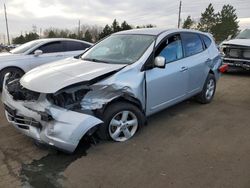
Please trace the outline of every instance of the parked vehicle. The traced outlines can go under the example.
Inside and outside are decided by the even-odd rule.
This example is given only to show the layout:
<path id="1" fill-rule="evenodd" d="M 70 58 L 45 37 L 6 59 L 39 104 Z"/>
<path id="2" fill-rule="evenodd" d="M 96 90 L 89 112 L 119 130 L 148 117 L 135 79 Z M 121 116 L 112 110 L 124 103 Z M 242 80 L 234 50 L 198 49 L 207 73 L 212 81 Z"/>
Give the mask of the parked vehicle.
<path id="1" fill-rule="evenodd" d="M 9 52 L 3 53 L 0 54 L 0 89 L 2 86 L 4 75 L 8 72 L 10 72 L 13 78 L 21 77 L 24 73 L 40 65 L 72 56 L 76 56 L 83 52 L 87 48 L 89 48 L 92 44 L 87 42 L 71 39 L 63 39 L 56 38 L 52 39 L 41 39 L 32 41 L 24 44 L 14 49 Z"/>
<path id="2" fill-rule="evenodd" d="M 4 104 L 8 121 L 23 133 L 39 141 L 56 147 L 69 152 L 73 152 L 84 135 L 91 135 L 96 131 L 101 138 L 122 142 L 130 139 L 145 122 L 147 117 L 168 107 L 194 96 L 202 103 L 210 103 L 214 96 L 218 79 L 222 70 L 220 53 L 210 35 L 202 32 L 187 30 L 166 30 L 153 28 L 149 29 L 130 30 L 116 33 L 96 44 L 84 53 L 80 59 L 70 58 L 36 68 L 27 73 L 19 80 L 8 82 L 8 76 L 5 77 L 5 83 L 2 95 L 2 100 Z"/>
<path id="3" fill-rule="evenodd" d="M 226 41 L 221 44 L 221 49 L 223 53 L 224 57 L 223 58 L 223 64 L 227 64 L 229 66 L 229 70 L 250 70 L 250 29 L 246 29 L 244 30 L 235 37 L 237 38 L 230 40 Z"/>

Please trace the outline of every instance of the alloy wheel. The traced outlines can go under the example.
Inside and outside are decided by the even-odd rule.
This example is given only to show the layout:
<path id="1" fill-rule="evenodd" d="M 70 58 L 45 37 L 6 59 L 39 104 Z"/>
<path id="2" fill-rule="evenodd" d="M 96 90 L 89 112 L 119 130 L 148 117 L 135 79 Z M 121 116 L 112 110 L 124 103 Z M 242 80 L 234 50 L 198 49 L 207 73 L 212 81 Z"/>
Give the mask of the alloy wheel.
<path id="1" fill-rule="evenodd" d="M 116 114 L 111 120 L 109 124 L 109 133 L 111 138 L 116 141 L 122 142 L 127 140 L 131 138 L 136 132 L 138 128 L 138 120 L 135 114 L 134 113 L 130 111 L 125 110 Z"/>

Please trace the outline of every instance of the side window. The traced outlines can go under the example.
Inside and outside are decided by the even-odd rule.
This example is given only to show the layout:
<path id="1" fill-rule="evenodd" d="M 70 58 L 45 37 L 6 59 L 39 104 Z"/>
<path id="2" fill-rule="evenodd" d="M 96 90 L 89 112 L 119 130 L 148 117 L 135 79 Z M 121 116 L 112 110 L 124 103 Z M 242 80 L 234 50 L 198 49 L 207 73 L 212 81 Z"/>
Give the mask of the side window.
<path id="1" fill-rule="evenodd" d="M 65 41 L 63 42 L 67 45 L 66 46 L 67 51 L 73 51 L 84 50 L 90 46 L 90 45 L 79 42 L 73 41 Z"/>
<path id="2" fill-rule="evenodd" d="M 201 37 L 205 45 L 205 48 L 208 48 L 211 44 L 212 42 L 210 38 L 204 35 L 201 35 Z"/>
<path id="3" fill-rule="evenodd" d="M 161 44 L 157 51 L 157 56 L 162 56 L 166 59 L 166 63 L 172 62 L 180 59 L 183 58 L 183 54 L 182 45 L 180 37 L 180 35 L 174 35 L 166 40 L 163 44 Z"/>
<path id="4" fill-rule="evenodd" d="M 181 35 L 184 49 L 186 58 L 187 56 L 191 56 L 201 52 L 202 50 L 203 52 L 203 46 L 200 38 L 198 34 L 192 33 L 184 33 Z"/>
<path id="5" fill-rule="evenodd" d="M 39 46 L 39 50 L 42 50 L 44 54 L 45 53 L 53 53 L 60 52 L 64 52 L 65 50 L 63 46 L 62 42 L 53 42 L 45 44 L 40 47 Z"/>

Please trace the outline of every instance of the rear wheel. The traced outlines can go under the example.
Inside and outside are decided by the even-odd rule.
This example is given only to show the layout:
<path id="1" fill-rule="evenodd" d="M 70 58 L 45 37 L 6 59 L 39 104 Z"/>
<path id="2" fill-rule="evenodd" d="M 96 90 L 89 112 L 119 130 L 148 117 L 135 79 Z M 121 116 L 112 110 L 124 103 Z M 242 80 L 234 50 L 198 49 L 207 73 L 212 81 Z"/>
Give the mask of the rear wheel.
<path id="1" fill-rule="evenodd" d="M 10 73 L 10 80 L 13 80 L 21 77 L 25 74 L 24 73 L 21 69 L 15 68 L 7 68 L 3 69 L 0 73 L 0 89 L 2 89 L 4 77 L 7 73 Z"/>
<path id="2" fill-rule="evenodd" d="M 119 142 L 122 142 L 127 140 L 134 136 L 135 134 L 138 130 L 143 124 L 144 116 L 140 110 L 134 105 L 129 103 L 123 102 L 118 102 L 108 106 L 103 115 L 104 124 L 100 126 L 99 130 L 98 131 L 98 135 L 103 139 L 108 140 L 106 139 L 111 140 Z"/>
<path id="3" fill-rule="evenodd" d="M 203 88 L 202 92 L 198 95 L 197 95 L 196 99 L 199 100 L 197 101 L 203 104 L 206 104 L 211 102 L 214 96 L 216 89 L 216 80 L 214 75 L 213 74 L 209 74 L 203 87 Z"/>

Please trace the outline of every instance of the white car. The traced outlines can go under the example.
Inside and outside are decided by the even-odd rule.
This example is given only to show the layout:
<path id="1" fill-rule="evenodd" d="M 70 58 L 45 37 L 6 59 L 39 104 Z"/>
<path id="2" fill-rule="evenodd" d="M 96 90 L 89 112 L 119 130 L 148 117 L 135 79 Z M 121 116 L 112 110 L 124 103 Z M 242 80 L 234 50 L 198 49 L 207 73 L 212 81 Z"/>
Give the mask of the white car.
<path id="1" fill-rule="evenodd" d="M 229 66 L 229 70 L 250 70 L 250 29 L 245 29 L 237 35 L 235 39 L 233 39 L 226 41 L 222 42 L 222 43 L 220 46 L 221 50 L 223 53 L 223 64 L 227 64 Z"/>
<path id="2" fill-rule="evenodd" d="M 14 49 L 9 52 L 4 53 L 0 53 L 0 88 L 2 88 L 3 79 L 5 74 L 9 72 L 13 78 L 21 77 L 24 73 L 38 66 L 54 61 L 60 60 L 69 57 L 78 55 L 82 53 L 85 49 L 89 48 L 92 44 L 88 42 L 72 39 L 56 38 L 50 39 L 40 39 L 29 42 L 22 45 Z"/>

